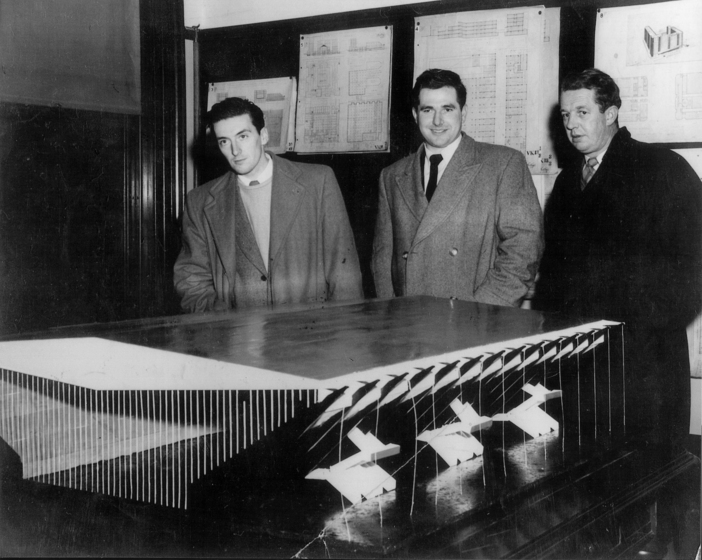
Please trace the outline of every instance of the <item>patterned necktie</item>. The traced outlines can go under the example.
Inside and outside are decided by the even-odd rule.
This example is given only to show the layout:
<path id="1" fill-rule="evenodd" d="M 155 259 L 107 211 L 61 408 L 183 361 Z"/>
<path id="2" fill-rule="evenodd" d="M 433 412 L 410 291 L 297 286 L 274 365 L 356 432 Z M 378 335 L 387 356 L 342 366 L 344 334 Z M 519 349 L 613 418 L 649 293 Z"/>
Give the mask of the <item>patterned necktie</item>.
<path id="1" fill-rule="evenodd" d="M 430 173 L 428 182 L 426 190 L 426 197 L 428 201 L 430 201 L 437 187 L 438 167 L 441 162 L 443 158 L 439 153 L 434 155 L 430 156 Z"/>
<path id="2" fill-rule="evenodd" d="M 584 190 L 587 184 L 595 173 L 595 167 L 598 163 L 597 158 L 595 157 L 590 157 L 587 161 L 582 170 L 581 190 Z"/>

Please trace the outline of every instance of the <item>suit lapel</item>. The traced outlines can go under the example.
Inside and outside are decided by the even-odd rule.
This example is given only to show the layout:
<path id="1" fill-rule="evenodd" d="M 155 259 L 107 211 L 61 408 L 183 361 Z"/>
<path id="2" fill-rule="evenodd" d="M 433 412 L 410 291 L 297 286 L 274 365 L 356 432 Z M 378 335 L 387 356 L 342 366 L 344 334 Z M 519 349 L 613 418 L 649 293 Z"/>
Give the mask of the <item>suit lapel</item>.
<path id="1" fill-rule="evenodd" d="M 296 181 L 301 173 L 299 169 L 289 165 L 286 160 L 273 156 L 274 163 L 271 201 L 271 220 L 270 255 L 272 259 L 276 259 L 283 246 L 285 241 L 288 236 L 299 210 L 305 191 L 304 186 Z"/>
<path id="2" fill-rule="evenodd" d="M 226 273 L 233 279 L 236 274 L 236 262 L 237 254 L 248 259 L 264 274 L 265 269 L 254 235 L 239 194 L 236 174 L 230 172 L 222 181 L 215 184 L 210 190 L 210 198 L 205 206 L 204 211 L 211 229 L 215 244 Z"/>
<path id="3" fill-rule="evenodd" d="M 451 213 L 459 206 L 459 202 L 465 197 L 472 197 L 474 191 L 472 185 L 481 167 L 480 163 L 476 161 L 475 142 L 469 137 L 464 135 L 458 148 L 451 159 L 439 182 L 431 203 L 426 210 L 414 238 L 414 244 L 418 243 L 431 234 L 433 230 L 446 220 Z"/>
<path id="4" fill-rule="evenodd" d="M 225 270 L 228 274 L 233 275 L 235 267 L 235 232 L 233 216 L 236 208 L 236 175 L 230 172 L 225 177 L 210 188 L 210 196 L 203 210 L 209 224 L 216 247 Z"/>
<path id="5" fill-rule="evenodd" d="M 395 176 L 397 188 L 406 204 L 419 223 L 422 219 L 428 206 L 424 190 L 422 173 L 421 168 L 421 160 L 424 156 L 424 149 L 422 146 L 414 155 L 410 160 L 404 171 Z"/>

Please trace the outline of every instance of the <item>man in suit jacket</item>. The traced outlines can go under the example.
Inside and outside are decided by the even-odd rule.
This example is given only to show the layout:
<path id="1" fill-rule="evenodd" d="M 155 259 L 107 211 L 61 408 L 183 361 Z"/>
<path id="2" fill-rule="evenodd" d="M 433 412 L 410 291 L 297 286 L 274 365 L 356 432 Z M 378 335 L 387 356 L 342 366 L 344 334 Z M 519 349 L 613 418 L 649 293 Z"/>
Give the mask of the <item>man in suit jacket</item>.
<path id="1" fill-rule="evenodd" d="M 419 151 L 382 170 L 379 186 L 379 203 L 373 249 L 372 268 L 378 298 L 419 294 L 475 301 L 506 306 L 518 306 L 533 284 L 542 248 L 542 215 L 532 180 L 523 155 L 510 148 L 478 142 L 461 132 L 466 113 L 466 90 L 459 76 L 451 71 L 431 69 L 419 76 L 412 91 L 412 113 L 425 140 Z M 442 161 L 432 164 L 438 154 Z"/>
<path id="2" fill-rule="evenodd" d="M 184 310 L 191 312 L 287 303 L 315 302 L 363 298 L 361 274 L 353 236 L 343 199 L 333 171 L 325 166 L 294 163 L 265 152 L 268 136 L 261 109 L 251 102 L 238 98 L 229 98 L 211 107 L 207 123 L 216 136 L 220 150 L 230 164 L 230 172 L 193 190 L 187 197 L 183 218 L 183 246 L 174 268 L 174 282 Z"/>
<path id="3" fill-rule="evenodd" d="M 561 85 L 560 109 L 568 139 L 583 156 L 560 172 L 545 211 L 546 246 L 536 296 L 542 308 L 566 312 L 582 320 L 605 319 L 625 322 L 626 425 L 629 432 L 647 442 L 667 445 L 681 443 L 689 430 L 690 398 L 690 373 L 686 326 L 702 308 L 702 184 L 686 161 L 676 153 L 634 140 L 626 129 L 618 127 L 619 89 L 610 76 L 594 68 L 566 77 Z"/>

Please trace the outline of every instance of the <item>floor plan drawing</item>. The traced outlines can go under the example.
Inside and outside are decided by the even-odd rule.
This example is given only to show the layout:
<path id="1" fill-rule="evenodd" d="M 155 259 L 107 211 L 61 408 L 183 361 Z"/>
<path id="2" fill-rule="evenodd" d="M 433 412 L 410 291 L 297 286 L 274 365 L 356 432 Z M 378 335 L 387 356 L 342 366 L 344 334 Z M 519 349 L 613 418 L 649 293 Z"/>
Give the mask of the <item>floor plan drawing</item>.
<path id="1" fill-rule="evenodd" d="M 297 105 L 296 152 L 372 152 L 389 150 L 389 124 L 390 70 L 392 51 L 392 27 L 380 27 L 301 36 L 299 73 L 300 83 Z"/>

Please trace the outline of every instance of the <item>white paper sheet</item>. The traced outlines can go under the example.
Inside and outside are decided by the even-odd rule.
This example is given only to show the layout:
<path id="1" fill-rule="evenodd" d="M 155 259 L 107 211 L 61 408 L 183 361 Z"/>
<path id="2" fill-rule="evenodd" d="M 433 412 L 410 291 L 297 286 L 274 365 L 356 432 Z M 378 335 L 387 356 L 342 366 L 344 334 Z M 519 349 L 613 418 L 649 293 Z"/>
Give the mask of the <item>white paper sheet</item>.
<path id="1" fill-rule="evenodd" d="M 389 116 L 392 48 L 392 25 L 323 33 L 300 36 L 299 90 L 298 94 L 295 148 L 297 152 L 389 152 Z"/>
<path id="2" fill-rule="evenodd" d="M 634 138 L 648 142 L 702 142 L 702 3 L 698 0 L 678 0 L 646 5 L 600 9 L 597 17 L 595 53 L 595 66 L 610 75 L 621 89 L 622 106 L 619 112 L 619 125 L 626 126 Z"/>

